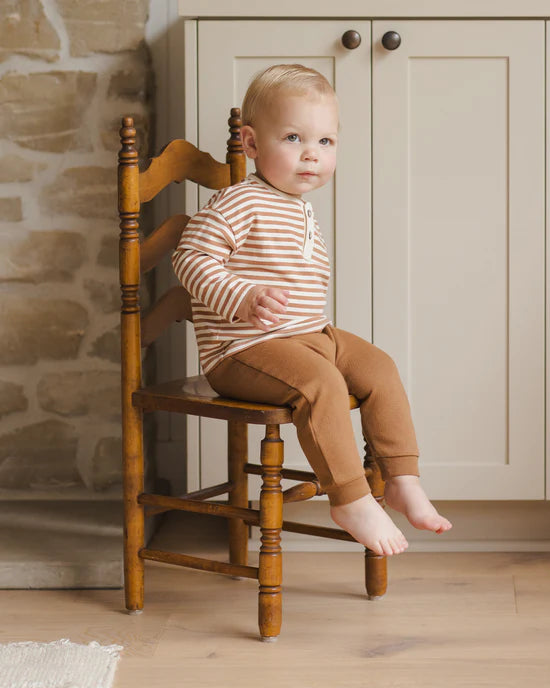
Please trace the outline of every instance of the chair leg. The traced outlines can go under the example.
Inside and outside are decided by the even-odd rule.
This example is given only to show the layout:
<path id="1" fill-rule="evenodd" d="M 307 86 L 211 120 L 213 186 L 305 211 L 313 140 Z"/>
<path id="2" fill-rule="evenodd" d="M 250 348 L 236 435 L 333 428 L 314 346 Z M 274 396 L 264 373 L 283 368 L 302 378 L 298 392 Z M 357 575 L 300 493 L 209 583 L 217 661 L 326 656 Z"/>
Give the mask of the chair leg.
<path id="1" fill-rule="evenodd" d="M 367 594 L 369 600 L 377 600 L 385 595 L 387 588 L 387 560 L 386 556 L 376 554 L 368 550 L 365 550 L 365 583 Z"/>
<path id="2" fill-rule="evenodd" d="M 369 600 L 375 600 L 380 598 L 386 593 L 387 587 L 387 558 L 383 555 L 378 555 L 369 550 L 365 549 L 365 583 L 367 594 Z M 364 466 L 372 469 L 372 473 L 368 478 L 370 487 L 373 495 L 377 501 L 383 505 L 384 489 L 384 482 L 382 479 L 379 467 L 374 459 L 368 455 L 368 445 L 365 446 L 366 452 Z"/>
<path id="3" fill-rule="evenodd" d="M 144 562 L 139 556 L 139 551 L 144 545 L 144 509 L 137 501 L 138 495 L 142 493 L 144 488 L 143 424 L 142 413 L 139 409 L 131 408 L 125 412 L 123 435 L 123 479 L 124 501 L 124 568 L 126 608 L 132 613 L 140 613 L 143 608 L 144 598 Z"/>
<path id="4" fill-rule="evenodd" d="M 243 507 L 248 507 L 248 476 L 244 471 L 244 467 L 248 460 L 248 427 L 246 423 L 234 421 L 228 421 L 228 480 L 233 483 L 234 488 L 229 494 L 229 505 Z M 247 565 L 248 555 L 248 527 L 242 519 L 229 519 L 229 558 L 231 563 L 243 565 Z"/>
<path id="5" fill-rule="evenodd" d="M 282 566 L 281 533 L 283 517 L 283 499 L 281 485 L 281 472 L 283 460 L 283 442 L 280 438 L 279 425 L 266 425 L 266 437 L 262 442 L 261 454 L 262 474 L 262 484 L 260 498 L 260 513 L 261 545 L 259 559 L 259 626 L 262 641 L 275 641 L 280 633 L 282 617 Z"/>

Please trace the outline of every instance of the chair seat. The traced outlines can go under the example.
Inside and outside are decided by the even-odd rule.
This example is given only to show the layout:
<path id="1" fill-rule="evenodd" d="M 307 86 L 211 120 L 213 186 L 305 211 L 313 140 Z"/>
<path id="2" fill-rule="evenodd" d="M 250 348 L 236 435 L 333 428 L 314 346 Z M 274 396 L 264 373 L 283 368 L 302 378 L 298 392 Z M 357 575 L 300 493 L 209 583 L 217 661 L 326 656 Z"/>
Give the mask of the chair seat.
<path id="1" fill-rule="evenodd" d="M 132 397 L 133 405 L 147 411 L 163 410 L 220 419 L 240 421 L 252 424 L 286 424 L 292 422 L 292 411 L 289 407 L 247 402 L 221 397 L 211 388 L 204 376 L 194 376 L 142 388 L 133 393 Z"/>
<path id="2" fill-rule="evenodd" d="M 199 375 L 141 388 L 132 394 L 133 405 L 146 411 L 156 411 L 161 410 L 221 419 L 238 421 L 254 424 L 286 424 L 292 422 L 292 409 L 287 406 L 280 406 L 248 402 L 221 397 L 210 386 L 205 376 Z M 358 408 L 359 404 L 355 397 L 350 394 L 350 409 Z"/>

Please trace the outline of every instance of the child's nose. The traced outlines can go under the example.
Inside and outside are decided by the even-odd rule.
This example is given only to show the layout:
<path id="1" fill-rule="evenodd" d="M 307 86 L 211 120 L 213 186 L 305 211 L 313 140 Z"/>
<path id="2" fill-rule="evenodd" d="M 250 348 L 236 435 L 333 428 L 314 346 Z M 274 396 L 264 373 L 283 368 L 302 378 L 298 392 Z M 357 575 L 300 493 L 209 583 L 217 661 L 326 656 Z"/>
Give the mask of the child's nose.
<path id="1" fill-rule="evenodd" d="M 313 146 L 309 146 L 304 149 L 302 156 L 304 160 L 311 160 L 316 161 L 318 158 L 318 153 L 317 149 Z"/>

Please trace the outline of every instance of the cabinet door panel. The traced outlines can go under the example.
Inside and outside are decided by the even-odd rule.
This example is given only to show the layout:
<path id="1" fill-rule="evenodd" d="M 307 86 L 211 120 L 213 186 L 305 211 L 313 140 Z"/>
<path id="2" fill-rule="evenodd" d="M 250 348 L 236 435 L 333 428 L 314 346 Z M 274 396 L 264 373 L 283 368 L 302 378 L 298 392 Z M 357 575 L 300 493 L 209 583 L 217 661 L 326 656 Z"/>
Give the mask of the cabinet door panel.
<path id="1" fill-rule="evenodd" d="M 536 21 L 414 21 L 376 22 L 373 26 L 373 341 L 396 359 L 409 395 L 421 450 L 421 471 L 430 497 L 444 499 L 537 499 L 544 495 L 544 23 Z M 403 40 L 394 52 L 383 49 L 381 38 L 388 30 L 396 30 Z"/>
<path id="2" fill-rule="evenodd" d="M 370 156 L 370 22 L 282 21 L 199 21 L 198 38 L 198 102 L 199 146 L 220 159 L 224 159 L 226 134 L 225 115 L 231 106 L 239 106 L 252 76 L 269 65 L 279 63 L 302 63 L 323 73 L 336 89 L 340 105 L 341 130 L 339 136 L 338 168 L 333 182 L 309 196 L 328 246 L 332 265 L 332 279 L 327 313 L 337 326 L 352 330 L 369 340 L 371 333 L 371 307 Z M 225 470 L 225 442 L 222 423 L 201 420 L 201 483 L 222 481 Z M 298 444 L 293 426 L 282 429 L 285 442 L 285 465 L 307 468 L 307 462 Z M 341 35 L 351 27 L 362 35 L 361 45 L 356 50 L 346 50 L 341 43 Z M 259 450 L 260 429 L 251 427 L 251 451 L 255 460 Z M 204 190 L 199 201 L 205 203 L 211 193 Z M 355 430 L 360 442 L 360 432 L 357 416 Z"/>
<path id="3" fill-rule="evenodd" d="M 546 21 L 546 44 L 547 48 L 546 55 L 546 92 L 547 96 L 546 115 L 546 160 L 550 162 L 550 48 L 550 21 Z M 546 180 L 546 197 L 547 201 L 546 224 L 546 234 L 547 238 L 546 247 L 546 275 L 550 274 L 550 242 L 547 237 L 550 237 L 550 214 L 548 211 L 550 200 L 550 175 L 548 171 L 549 168 L 547 163 Z M 547 278 L 546 293 L 546 321 L 547 325 L 546 334 L 546 361 L 550 361 L 550 284 Z M 550 386 L 548 378 L 549 374 L 549 368 L 547 365 L 546 372 L 546 427 L 550 429 Z M 550 470 L 546 470 L 546 498 L 550 500 Z M 547 431 L 546 436 L 547 457 L 550 456 L 550 432 Z"/>

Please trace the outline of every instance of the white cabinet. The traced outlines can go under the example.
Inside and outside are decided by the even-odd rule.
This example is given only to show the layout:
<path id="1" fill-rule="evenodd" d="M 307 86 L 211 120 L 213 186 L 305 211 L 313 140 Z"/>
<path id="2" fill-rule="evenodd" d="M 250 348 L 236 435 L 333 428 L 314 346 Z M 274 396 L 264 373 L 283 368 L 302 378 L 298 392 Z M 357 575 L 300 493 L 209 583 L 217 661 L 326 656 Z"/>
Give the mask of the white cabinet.
<path id="1" fill-rule="evenodd" d="M 394 356 L 408 390 L 422 454 L 422 472 L 428 494 L 441 499 L 538 499 L 544 498 L 544 234 L 544 21 L 374 21 L 373 31 L 373 341 Z M 399 48 L 390 52 L 382 47 L 381 38 L 391 29 L 403 36 Z"/>
<path id="2" fill-rule="evenodd" d="M 544 497 L 544 328 L 545 324 L 544 209 L 544 121 L 545 27 L 543 21 L 453 20 L 346 21 L 330 20 L 197 21 L 197 98 L 187 102 L 188 118 L 198 121 L 198 144 L 222 159 L 225 139 L 224 112 L 240 102 L 253 73 L 276 62 L 301 62 L 322 71 L 335 86 L 341 105 L 341 142 L 335 182 L 311 197 L 331 252 L 333 271 L 330 313 L 337 325 L 354 331 L 388 351 L 397 362 L 410 397 L 420 445 L 422 478 L 430 496 L 435 499 L 539 499 Z M 198 456 L 203 483 L 223 480 L 225 442 L 222 429 L 210 421 L 202 423 L 201 456 L 218 456 L 214 463 Z M 292 428 L 286 428 L 287 465 L 306 466 Z M 345 50 L 340 38 L 347 29 L 356 29 L 363 39 L 356 50 Z M 401 46 L 391 51 L 382 47 L 381 38 L 389 29 L 401 34 Z"/>

